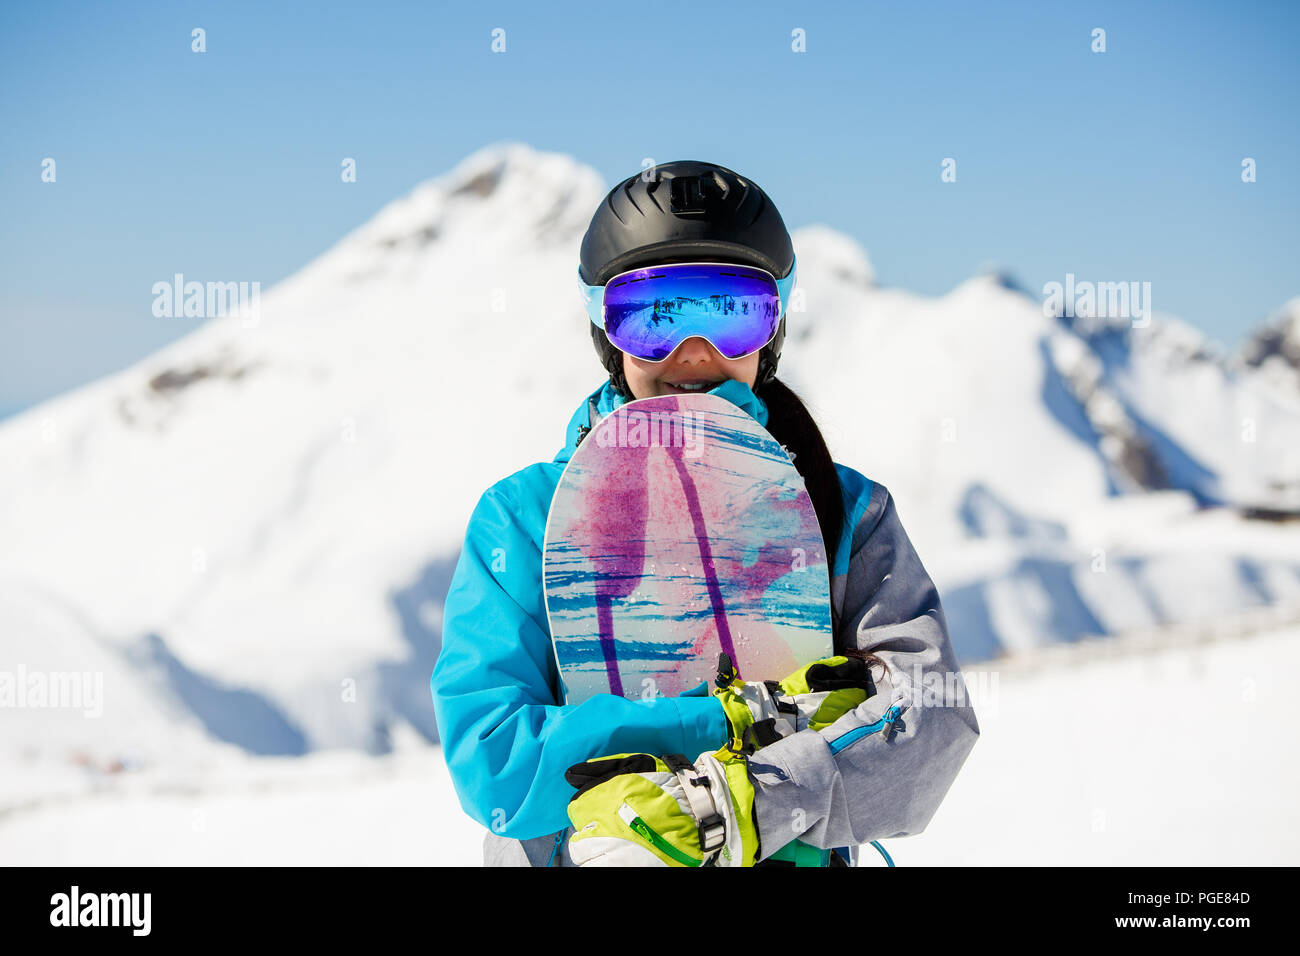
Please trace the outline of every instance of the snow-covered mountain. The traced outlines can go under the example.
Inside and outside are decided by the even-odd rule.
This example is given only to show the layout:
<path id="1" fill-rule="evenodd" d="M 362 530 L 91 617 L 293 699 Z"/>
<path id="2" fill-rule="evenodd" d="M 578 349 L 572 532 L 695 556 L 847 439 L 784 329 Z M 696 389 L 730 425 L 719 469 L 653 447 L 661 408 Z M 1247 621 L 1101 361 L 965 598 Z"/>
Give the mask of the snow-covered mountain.
<path id="1" fill-rule="evenodd" d="M 41 753 L 80 748 L 98 759 L 173 760 L 200 754 L 206 745 L 274 755 L 338 746 L 387 751 L 394 733 L 437 739 L 427 682 L 439 647 L 441 604 L 471 509 L 484 488 L 526 464 L 554 456 L 573 408 L 602 380 L 574 286 L 580 237 L 609 184 L 575 159 L 507 143 L 485 149 L 386 208 L 298 273 L 262 294 L 259 313 L 215 320 L 130 368 L 24 412 L 0 426 L 0 669 L 103 672 L 105 712 L 97 723 L 22 708 L 5 712 L 6 740 Z M 1013 649 L 1300 598 L 1300 531 L 1293 525 L 1246 521 L 1222 504 L 1291 506 L 1300 474 L 1300 388 L 1267 367 L 1216 355 L 1193 329 L 1160 315 L 1145 329 L 1058 319 L 998 276 L 977 276 L 937 299 L 879 286 L 866 254 L 850 237 L 816 225 L 795 230 L 800 282 L 781 374 L 811 405 L 837 458 L 892 489 L 903 521 L 940 588 L 954 641 L 966 661 Z M 791 219 L 799 197 L 781 200 Z"/>
<path id="2" fill-rule="evenodd" d="M 1239 353 L 1239 361 L 1248 367 L 1260 370 L 1277 391 L 1294 396 L 1300 389 L 1300 295 L 1286 303 L 1245 341 Z M 1289 477 L 1294 478 L 1300 467 L 1291 467 Z"/>

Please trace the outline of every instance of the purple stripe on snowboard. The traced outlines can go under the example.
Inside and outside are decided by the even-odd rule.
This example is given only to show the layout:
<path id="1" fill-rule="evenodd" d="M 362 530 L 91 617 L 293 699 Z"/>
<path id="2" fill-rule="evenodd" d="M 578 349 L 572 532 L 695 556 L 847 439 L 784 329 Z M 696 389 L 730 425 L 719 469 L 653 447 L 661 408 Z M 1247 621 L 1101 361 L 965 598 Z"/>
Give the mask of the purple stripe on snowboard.
<path id="1" fill-rule="evenodd" d="M 618 668 L 614 637 L 614 629 L 611 608 L 611 596 L 607 594 L 597 594 L 596 601 L 599 640 L 605 663 L 606 672 L 610 687 L 610 693 L 620 696 L 624 695 L 621 679 Z"/>
<path id="2" fill-rule="evenodd" d="M 718 582 L 708 535 L 694 482 L 688 474 L 685 462 L 676 456 L 670 456 L 679 476 L 686 499 L 702 561 L 705 580 L 709 595 L 722 651 L 730 657 L 733 663 L 737 661 L 725 608 Z"/>

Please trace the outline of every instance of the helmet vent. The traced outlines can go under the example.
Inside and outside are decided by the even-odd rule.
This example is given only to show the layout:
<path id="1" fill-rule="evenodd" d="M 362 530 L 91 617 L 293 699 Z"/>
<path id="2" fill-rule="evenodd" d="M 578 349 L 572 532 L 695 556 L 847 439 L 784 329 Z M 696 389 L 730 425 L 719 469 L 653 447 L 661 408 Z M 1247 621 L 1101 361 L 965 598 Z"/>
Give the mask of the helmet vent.
<path id="1" fill-rule="evenodd" d="M 669 183 L 671 188 L 670 213 L 680 216 L 693 216 L 705 214 L 716 194 L 716 182 L 709 176 L 678 176 L 672 178 Z"/>
<path id="2" fill-rule="evenodd" d="M 623 184 L 623 192 L 632 209 L 639 213 L 644 217 L 645 213 L 637 204 L 632 189 L 634 180 L 629 180 Z M 614 197 L 614 190 L 607 196 L 607 203 L 611 212 L 621 223 L 626 224 L 628 220 L 623 217 L 619 212 L 613 201 Z"/>

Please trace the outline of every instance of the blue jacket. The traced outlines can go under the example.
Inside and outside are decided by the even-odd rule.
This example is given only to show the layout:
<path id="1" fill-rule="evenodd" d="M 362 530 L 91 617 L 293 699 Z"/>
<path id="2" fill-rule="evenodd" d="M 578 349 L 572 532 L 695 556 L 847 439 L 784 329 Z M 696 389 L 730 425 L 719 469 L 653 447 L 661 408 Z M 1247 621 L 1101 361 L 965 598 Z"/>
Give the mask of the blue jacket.
<path id="1" fill-rule="evenodd" d="M 444 752 L 463 810 L 489 830 L 485 847 L 489 862 L 546 863 L 563 841 L 571 788 L 563 778 L 566 768 L 596 756 L 618 752 L 681 753 L 693 758 L 726 742 L 726 724 L 721 705 L 709 695 L 633 701 L 602 694 L 576 705 L 562 706 L 541 581 L 543 536 L 551 498 L 581 433 L 624 401 L 608 381 L 584 399 L 569 421 L 564 448 L 549 462 L 532 464 L 484 491 L 471 516 L 465 542 L 444 606 L 442 649 L 432 676 L 433 701 Z M 937 592 L 907 540 L 885 487 L 838 463 L 846 516 L 831 580 L 832 601 L 840 613 L 840 642 L 877 654 L 891 668 L 871 699 L 824 731 L 805 731 L 766 747 L 750 761 L 763 857 L 796 838 L 820 847 L 857 846 L 877 838 L 919 832 L 927 824 L 973 745 L 979 730 L 951 647 Z M 767 425 L 767 408 L 748 386 L 730 379 L 713 390 Z M 922 708 L 936 678 L 957 700 Z"/>

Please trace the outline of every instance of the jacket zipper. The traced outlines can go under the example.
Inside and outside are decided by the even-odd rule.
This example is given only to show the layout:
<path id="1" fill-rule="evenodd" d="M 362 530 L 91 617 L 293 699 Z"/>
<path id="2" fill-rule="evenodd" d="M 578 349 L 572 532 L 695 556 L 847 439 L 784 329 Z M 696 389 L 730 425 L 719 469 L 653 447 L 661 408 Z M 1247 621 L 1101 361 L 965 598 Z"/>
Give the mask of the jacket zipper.
<path id="1" fill-rule="evenodd" d="M 845 733 L 830 743 L 831 754 L 837 754 L 858 740 L 873 733 L 882 732 L 884 736 L 888 738 L 896 721 L 902 712 L 902 707 L 898 705 L 892 705 L 879 720 L 872 724 L 859 727 Z"/>

